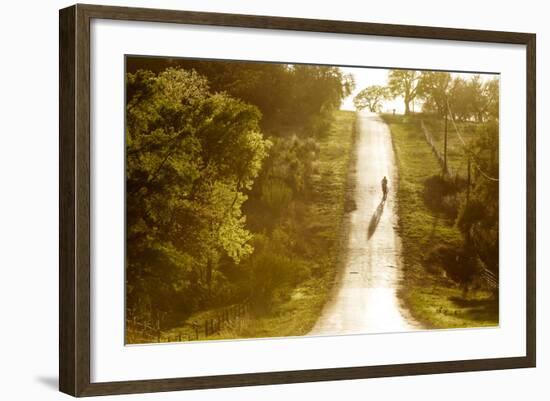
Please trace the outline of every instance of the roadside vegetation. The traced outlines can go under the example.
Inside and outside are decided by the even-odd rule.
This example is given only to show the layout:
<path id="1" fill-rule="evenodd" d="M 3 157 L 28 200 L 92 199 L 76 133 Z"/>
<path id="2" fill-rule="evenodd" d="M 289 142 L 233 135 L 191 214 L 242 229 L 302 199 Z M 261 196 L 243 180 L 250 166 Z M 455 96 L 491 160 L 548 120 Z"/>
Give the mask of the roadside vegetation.
<path id="1" fill-rule="evenodd" d="M 273 271 L 265 271 L 262 279 L 269 278 L 275 288 L 267 306 L 265 300 L 256 298 L 252 303 L 250 313 L 243 319 L 226 325 L 218 332 L 202 339 L 221 339 L 290 336 L 298 336 L 306 334 L 313 328 L 329 295 L 337 271 L 342 262 L 345 248 L 344 216 L 346 212 L 346 202 L 352 183 L 348 182 L 348 169 L 353 160 L 355 113 L 348 111 L 335 111 L 334 121 L 328 133 L 318 140 L 319 154 L 311 180 L 311 192 L 307 198 L 294 200 L 292 206 L 281 212 L 279 220 L 284 227 L 292 226 L 292 230 L 279 231 L 277 239 L 285 243 L 270 245 L 277 250 L 269 255 L 264 247 L 258 255 L 267 270 L 272 267 Z M 170 339 L 181 335 L 192 335 L 186 326 L 172 329 L 163 334 Z M 208 316 L 199 314 L 188 317 L 188 322 L 204 321 Z M 214 310 L 210 317 L 214 317 L 218 315 Z M 286 273 L 286 277 L 275 277 Z M 270 265 L 272 257 L 276 262 Z"/>
<path id="2" fill-rule="evenodd" d="M 344 210 L 347 175 L 353 144 L 354 113 L 337 111 L 342 100 L 349 93 L 354 82 L 337 68 L 254 63 L 129 58 L 127 80 L 127 338 L 127 344 L 178 338 L 191 339 L 201 329 L 201 338 L 237 338 L 303 335 L 313 326 L 327 297 L 336 269 Z M 203 330 L 203 324 L 214 316 L 226 316 L 235 305 L 246 309 L 246 321 Z"/>
<path id="3" fill-rule="evenodd" d="M 498 292 L 498 81 L 491 80 L 484 83 L 476 75 L 469 81 L 459 78 L 452 79 L 451 74 L 428 72 L 409 79 L 417 85 L 414 94 L 424 100 L 423 114 L 386 115 L 382 116 L 390 126 L 399 169 L 398 207 L 399 229 L 403 244 L 404 280 L 400 293 L 402 299 L 415 318 L 428 327 L 439 328 L 494 326 L 499 324 Z M 427 141 L 425 131 L 433 141 L 433 149 Z M 447 142 L 446 158 L 435 154 L 444 155 Z M 445 142 L 445 127 L 447 125 L 447 137 Z"/>

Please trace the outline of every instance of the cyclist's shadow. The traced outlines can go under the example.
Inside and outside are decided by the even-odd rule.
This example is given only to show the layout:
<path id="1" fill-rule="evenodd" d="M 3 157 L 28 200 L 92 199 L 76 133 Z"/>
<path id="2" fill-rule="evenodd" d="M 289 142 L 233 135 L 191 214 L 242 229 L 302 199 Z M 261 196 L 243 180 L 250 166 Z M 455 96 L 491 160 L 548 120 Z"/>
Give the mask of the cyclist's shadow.
<path id="1" fill-rule="evenodd" d="M 368 228 L 368 239 L 370 239 L 373 235 L 376 230 L 377 227 L 381 217 L 382 216 L 387 195 L 384 195 L 382 199 L 376 209 L 370 220 Z"/>

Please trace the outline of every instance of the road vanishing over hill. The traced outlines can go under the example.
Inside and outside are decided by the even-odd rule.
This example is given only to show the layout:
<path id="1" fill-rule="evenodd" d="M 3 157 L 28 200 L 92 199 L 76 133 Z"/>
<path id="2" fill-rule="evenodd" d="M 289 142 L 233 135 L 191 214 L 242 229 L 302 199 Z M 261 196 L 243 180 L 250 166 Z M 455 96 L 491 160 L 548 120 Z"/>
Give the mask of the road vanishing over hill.
<path id="1" fill-rule="evenodd" d="M 357 208 L 349 216 L 346 260 L 342 270 L 337 276 L 334 291 L 310 335 L 321 335 L 398 332 L 420 329 L 419 325 L 400 304 L 397 293 L 402 274 L 401 251 L 401 243 L 397 230 L 396 197 L 397 169 L 389 127 L 377 114 L 362 111 L 358 113 L 358 136 L 357 140 L 354 199 Z M 385 175 L 389 181 L 389 191 L 386 201 L 382 197 L 381 180 Z"/>

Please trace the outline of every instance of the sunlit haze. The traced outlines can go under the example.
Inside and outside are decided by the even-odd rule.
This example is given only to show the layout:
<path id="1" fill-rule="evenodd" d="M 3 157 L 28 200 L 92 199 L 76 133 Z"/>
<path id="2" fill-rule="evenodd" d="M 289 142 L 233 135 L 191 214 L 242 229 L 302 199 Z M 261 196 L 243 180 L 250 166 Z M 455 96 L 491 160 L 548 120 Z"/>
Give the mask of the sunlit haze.
<path id="1" fill-rule="evenodd" d="M 340 109 L 345 110 L 356 110 L 353 101 L 354 97 L 362 90 L 369 86 L 376 85 L 386 86 L 388 83 L 388 74 L 391 69 L 379 68 L 353 67 L 339 67 L 342 71 L 353 76 L 355 83 L 355 87 L 351 95 L 345 98 L 341 105 Z M 387 100 L 382 102 L 382 112 L 392 112 L 394 109 L 397 114 L 404 114 L 404 105 L 402 97 L 396 97 L 395 99 Z M 414 101 L 411 104 L 412 111 L 421 111 L 422 101 Z M 453 77 L 459 76 L 468 79 L 477 74 L 469 73 L 451 73 Z M 497 75 L 491 74 L 480 74 L 482 81 L 494 78 Z"/>

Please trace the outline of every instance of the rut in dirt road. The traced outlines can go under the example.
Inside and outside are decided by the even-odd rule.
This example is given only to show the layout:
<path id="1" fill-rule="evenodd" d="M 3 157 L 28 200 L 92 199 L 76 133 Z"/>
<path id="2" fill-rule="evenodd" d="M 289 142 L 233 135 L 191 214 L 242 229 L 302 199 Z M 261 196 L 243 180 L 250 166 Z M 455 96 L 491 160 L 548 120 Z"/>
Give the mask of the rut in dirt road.
<path id="1" fill-rule="evenodd" d="M 332 298 L 325 307 L 310 335 L 350 334 L 355 333 L 383 333 L 413 330 L 421 328 L 400 305 L 397 294 L 402 274 L 401 269 L 401 246 L 400 239 L 396 230 L 397 224 L 395 195 L 397 178 L 397 171 L 389 128 L 375 113 L 358 112 L 358 134 L 356 155 L 355 190 L 354 196 L 357 209 L 350 214 L 346 262 L 336 284 Z M 389 189 L 387 199 L 383 199 L 381 185 L 381 181 L 384 176 L 388 178 Z"/>

